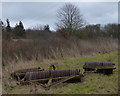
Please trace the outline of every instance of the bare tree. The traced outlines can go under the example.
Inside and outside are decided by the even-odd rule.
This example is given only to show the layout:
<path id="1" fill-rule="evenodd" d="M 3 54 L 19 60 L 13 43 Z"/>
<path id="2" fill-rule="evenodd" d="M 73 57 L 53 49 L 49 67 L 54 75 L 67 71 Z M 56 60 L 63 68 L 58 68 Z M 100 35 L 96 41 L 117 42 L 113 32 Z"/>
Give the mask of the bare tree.
<path id="1" fill-rule="evenodd" d="M 56 23 L 58 29 L 67 29 L 67 31 L 71 33 L 72 32 L 79 29 L 84 25 L 84 21 L 81 14 L 80 15 L 80 11 L 78 7 L 79 6 L 76 6 L 70 3 L 68 3 L 66 4 L 58 10 L 57 14 L 58 22 L 59 23 Z"/>

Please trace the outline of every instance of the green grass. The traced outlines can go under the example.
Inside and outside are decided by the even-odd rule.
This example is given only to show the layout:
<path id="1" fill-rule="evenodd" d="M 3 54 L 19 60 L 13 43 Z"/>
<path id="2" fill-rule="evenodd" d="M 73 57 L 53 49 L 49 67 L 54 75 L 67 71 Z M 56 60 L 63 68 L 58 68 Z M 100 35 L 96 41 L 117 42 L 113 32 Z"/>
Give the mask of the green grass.
<path id="1" fill-rule="evenodd" d="M 66 69 L 73 68 L 78 68 L 83 71 L 82 67 L 85 62 L 87 61 L 91 61 L 106 62 L 112 62 L 116 64 L 116 69 L 115 69 L 113 74 L 109 76 L 104 75 L 100 74 L 90 73 L 85 75 L 84 80 L 83 82 L 79 83 L 74 83 L 66 84 L 68 85 L 61 88 L 53 89 L 52 89 L 47 92 L 49 95 L 49 93 L 54 94 L 113 94 L 117 93 L 118 87 L 118 54 L 116 50 L 115 52 L 113 52 L 105 54 L 101 54 L 96 56 L 88 57 L 82 57 L 75 59 L 68 59 L 60 61 L 61 64 L 62 62 L 62 65 L 57 65 L 57 68 L 60 69 L 64 69 L 68 68 Z"/>
<path id="2" fill-rule="evenodd" d="M 48 94 L 116 94 L 118 89 L 118 52 L 116 51 L 113 52 L 104 54 L 100 54 L 95 56 L 83 57 L 71 59 L 57 60 L 58 64 L 56 66 L 57 69 L 64 69 L 75 68 L 79 68 L 83 73 L 83 69 L 82 66 L 83 66 L 85 62 L 90 61 L 107 62 L 112 62 L 116 64 L 116 69 L 115 69 L 113 74 L 108 76 L 106 75 L 91 73 L 85 75 L 83 82 L 71 83 L 66 83 L 56 86 L 51 87 L 50 90 L 46 90 L 42 88 L 38 85 L 38 89 L 37 93 Z M 17 86 L 10 90 L 10 93 L 16 94 L 22 91 L 25 94 L 29 93 L 29 91 L 31 86 L 31 88 L 35 89 L 34 88 L 32 84 L 30 87 L 28 87 L 29 90 L 27 90 L 26 91 L 26 86 Z M 43 63 L 42 62 L 39 66 L 43 68 L 48 68 L 48 65 L 46 65 Z M 25 88 L 25 92 L 24 90 Z"/>
<path id="3" fill-rule="evenodd" d="M 115 51 L 113 52 L 104 54 L 100 54 L 96 56 L 86 57 L 82 57 L 75 59 L 66 59 L 58 62 L 60 63 L 60 64 L 56 66 L 58 70 L 59 69 L 73 68 L 77 68 L 81 69 L 82 72 L 83 70 L 83 68 L 82 68 L 85 62 L 89 61 L 104 62 L 111 62 L 115 63 L 117 68 L 118 68 L 118 55 L 117 51 Z"/>

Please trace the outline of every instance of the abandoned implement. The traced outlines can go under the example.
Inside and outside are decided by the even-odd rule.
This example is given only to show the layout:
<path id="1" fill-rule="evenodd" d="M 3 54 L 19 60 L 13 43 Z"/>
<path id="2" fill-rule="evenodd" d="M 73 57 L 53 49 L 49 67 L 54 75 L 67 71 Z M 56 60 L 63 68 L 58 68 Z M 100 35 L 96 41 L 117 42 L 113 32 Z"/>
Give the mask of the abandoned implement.
<path id="1" fill-rule="evenodd" d="M 39 67 L 34 67 L 36 68 L 23 69 L 15 71 L 12 73 L 11 74 L 12 77 L 18 80 L 20 80 L 24 78 L 27 71 L 28 72 L 40 71 L 44 70 Z"/>
<path id="2" fill-rule="evenodd" d="M 31 72 L 27 72 L 25 75 L 24 80 L 20 81 L 22 84 L 26 84 L 34 82 L 38 82 L 43 86 L 45 87 L 49 87 L 53 85 L 57 85 L 57 84 L 72 80 L 75 81 L 73 80 L 81 81 L 81 77 L 84 77 L 82 76 L 84 75 L 80 74 L 80 69 L 66 69 L 62 70 L 56 70 L 42 71 Z"/>
<path id="3" fill-rule="evenodd" d="M 31 72 L 27 72 L 25 76 L 25 80 L 34 80 L 41 79 L 50 78 L 63 77 L 75 75 L 80 75 L 80 69 L 66 69 L 62 70 L 55 70 L 45 71 Z"/>
<path id="4" fill-rule="evenodd" d="M 88 72 L 92 72 L 99 73 L 108 74 L 106 75 L 111 74 L 113 73 L 113 69 L 115 69 L 115 64 L 111 62 L 85 62 L 84 66 L 83 67 L 84 71 L 85 69 L 85 73 Z"/>
<path id="5" fill-rule="evenodd" d="M 77 81 L 81 81 L 81 77 L 83 77 L 82 73 L 81 75 L 80 73 L 80 69 L 67 69 L 59 70 L 55 70 L 55 66 L 53 65 L 51 65 L 49 69 L 50 70 L 44 70 L 39 67 L 35 68 L 23 69 L 13 72 L 11 75 L 13 77 L 19 81 L 20 81 L 20 84 L 28 84 L 36 82 L 37 84 L 37 82 L 41 85 L 46 88 L 48 88 L 53 85 L 55 85 L 68 81 L 72 80 L 72 81 L 76 80 Z M 53 71 L 52 69 L 53 67 Z"/>

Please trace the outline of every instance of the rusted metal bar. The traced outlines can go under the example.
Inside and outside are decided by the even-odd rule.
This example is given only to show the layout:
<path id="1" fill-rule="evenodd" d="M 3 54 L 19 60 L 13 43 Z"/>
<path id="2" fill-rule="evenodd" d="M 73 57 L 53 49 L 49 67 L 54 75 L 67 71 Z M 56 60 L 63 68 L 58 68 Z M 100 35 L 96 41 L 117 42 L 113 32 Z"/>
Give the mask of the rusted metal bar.
<path id="1" fill-rule="evenodd" d="M 114 63 L 110 62 L 85 62 L 85 66 L 111 66 L 116 65 Z"/>
<path id="2" fill-rule="evenodd" d="M 15 79 L 20 80 L 18 79 L 23 79 L 26 73 L 27 72 L 31 72 L 44 70 L 39 67 L 35 67 L 33 68 L 23 69 L 15 71 L 12 73 L 11 72 L 11 76 Z"/>
<path id="3" fill-rule="evenodd" d="M 79 75 L 80 73 L 80 69 L 65 69 L 63 70 L 55 70 L 45 71 L 31 72 L 27 72 L 25 76 L 25 80 L 34 80 L 48 78 L 61 77 L 63 77 L 75 75 Z"/>
<path id="4" fill-rule="evenodd" d="M 53 83 L 45 86 L 48 87 L 55 85 L 54 86 L 67 81 L 68 80 L 69 80 L 77 76 L 78 75 L 72 75 L 74 76 L 65 77 L 65 78 Z"/>
<path id="5" fill-rule="evenodd" d="M 42 68 L 38 67 L 34 67 L 34 68 L 23 69 L 15 71 L 15 73 L 21 73 L 34 71 L 38 71 Z"/>

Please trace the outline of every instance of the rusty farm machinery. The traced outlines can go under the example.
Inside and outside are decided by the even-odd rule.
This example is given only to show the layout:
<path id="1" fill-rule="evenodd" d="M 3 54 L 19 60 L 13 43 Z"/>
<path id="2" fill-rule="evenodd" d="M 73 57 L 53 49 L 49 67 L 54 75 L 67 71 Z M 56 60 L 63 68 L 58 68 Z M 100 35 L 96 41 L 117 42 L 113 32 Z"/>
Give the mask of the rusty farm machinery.
<path id="1" fill-rule="evenodd" d="M 85 62 L 84 66 L 83 64 L 84 73 L 88 73 L 91 72 L 96 73 L 100 73 L 108 75 L 112 74 L 114 69 L 116 69 L 115 66 L 115 64 L 111 62 Z"/>
<path id="2" fill-rule="evenodd" d="M 28 84 L 32 82 L 32 83 L 37 82 L 42 86 L 46 88 L 50 87 L 54 85 L 59 85 L 57 84 L 63 83 L 70 80 L 77 80 L 82 81 L 85 74 L 84 73 L 99 73 L 106 74 L 108 75 L 113 73 L 113 69 L 115 69 L 115 64 L 114 64 L 110 62 L 85 62 L 85 64 L 83 66 L 84 71 L 83 74 L 80 70 L 81 69 L 68 69 L 56 70 L 56 67 L 53 65 L 50 66 L 49 70 L 45 70 L 40 68 L 40 67 L 25 69 L 18 70 L 13 72 L 12 74 L 11 72 L 11 76 L 20 82 L 20 84 Z"/>
<path id="3" fill-rule="evenodd" d="M 51 65 L 49 70 L 46 70 L 42 69 L 39 67 L 27 69 L 23 69 L 15 71 L 12 73 L 11 72 L 11 76 L 15 79 L 21 83 L 19 84 L 28 84 L 32 83 L 37 82 L 42 86 L 46 88 L 51 87 L 49 86 L 57 85 L 64 82 L 74 79 L 76 79 L 80 81 L 82 80 L 80 79 L 84 76 L 80 73 L 80 69 L 67 69 L 59 70 L 55 70 L 55 66 L 53 65 Z M 51 66 L 53 69 L 54 70 L 51 70 Z"/>

